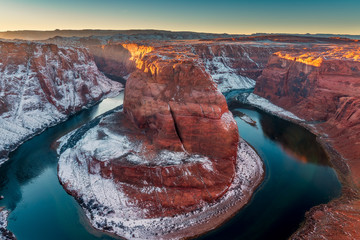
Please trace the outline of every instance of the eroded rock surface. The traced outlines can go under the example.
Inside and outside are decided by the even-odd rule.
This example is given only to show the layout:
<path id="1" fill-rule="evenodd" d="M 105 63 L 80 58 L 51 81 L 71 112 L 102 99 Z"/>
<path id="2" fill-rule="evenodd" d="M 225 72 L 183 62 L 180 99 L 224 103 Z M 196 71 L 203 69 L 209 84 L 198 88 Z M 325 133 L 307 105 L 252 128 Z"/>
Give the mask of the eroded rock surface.
<path id="1" fill-rule="evenodd" d="M 141 67 L 137 64 L 142 64 L 142 58 L 146 53 L 153 52 L 153 57 L 157 53 L 162 56 L 167 57 L 183 56 L 184 58 L 191 59 L 201 66 L 209 73 L 221 92 L 227 92 L 236 89 L 249 89 L 254 88 L 256 79 L 258 78 L 265 67 L 269 57 L 274 53 L 288 46 L 288 44 L 274 42 L 270 44 L 265 44 L 252 41 L 229 41 L 225 39 L 209 40 L 203 41 L 195 40 L 159 41 L 161 42 L 147 41 L 139 41 L 130 43 L 126 42 L 113 40 L 105 43 L 95 43 L 90 40 L 84 44 L 95 57 L 95 61 L 100 70 L 110 77 L 115 78 L 127 78 L 130 73 Z"/>
<path id="2" fill-rule="evenodd" d="M 145 148 L 163 149 L 191 154 L 198 154 L 209 157 L 213 163 L 211 169 L 199 163 L 186 169 L 182 166 L 170 176 L 170 179 L 182 175 L 182 171 L 189 172 L 191 176 L 196 176 L 195 179 L 191 178 L 179 179 L 182 184 L 170 183 L 174 180 L 169 181 L 169 187 L 189 187 L 189 196 L 181 192 L 170 194 L 169 195 L 179 200 L 173 203 L 173 208 L 180 208 L 184 205 L 192 205 L 195 209 L 198 202 L 204 201 L 211 202 L 224 194 L 232 182 L 234 175 L 237 147 L 239 140 L 237 125 L 228 109 L 224 96 L 219 92 L 208 74 L 191 58 L 187 59 L 182 55 L 161 55 L 158 51 L 154 54 L 149 53 L 142 58 L 141 68 L 130 75 L 126 88 L 124 102 L 124 111 L 128 117 L 138 128 L 143 130 L 150 140 Z M 190 195 L 193 199 L 189 200 Z M 198 192 L 194 191 L 195 187 Z"/>
<path id="3" fill-rule="evenodd" d="M 59 178 L 65 188 L 70 194 L 74 195 L 86 210 L 93 226 L 129 238 L 179 238 L 195 236 L 213 228 L 225 220 L 246 203 L 255 187 L 260 183 L 263 173 L 261 161 L 254 151 L 244 142 L 240 140 L 237 126 L 223 96 L 202 63 L 201 59 L 192 53 L 188 47 L 175 48 L 161 47 L 155 48 L 133 44 L 122 44 L 128 50 L 137 69 L 128 76 L 125 92 L 124 111 L 117 111 L 101 119 L 98 125 L 89 129 L 80 137 L 75 132 L 76 142 L 70 135 L 62 139 L 59 166 Z"/>
<path id="4" fill-rule="evenodd" d="M 315 239 L 319 238 L 330 239 L 360 239 L 356 216 L 360 216 L 359 200 L 360 174 L 360 109 L 360 48 L 358 44 L 354 44 L 323 46 L 325 45 L 315 46 L 309 49 L 291 49 L 276 53 L 270 58 L 267 66 L 263 71 L 257 82 L 255 93 L 268 99 L 275 104 L 284 108 L 302 118 L 307 122 L 303 123 L 319 136 L 324 145 L 336 150 L 331 150 L 333 163 L 344 185 L 344 195 L 340 200 L 336 200 L 327 205 L 312 209 L 307 215 L 306 224 L 293 237 L 297 239 Z"/>
<path id="5" fill-rule="evenodd" d="M 59 178 L 65 189 L 76 198 L 85 211 L 90 221 L 95 228 L 114 233 L 128 239 L 179 239 L 198 235 L 216 227 L 230 217 L 248 202 L 255 188 L 261 183 L 264 172 L 261 160 L 248 144 L 241 139 L 237 148 L 236 163 L 232 164 L 230 169 L 225 169 L 229 165 L 222 159 L 215 159 L 197 154 L 190 154 L 184 151 L 174 151 L 153 149 L 145 132 L 132 124 L 122 110 L 118 110 L 113 113 L 101 119 L 98 125 L 89 129 L 79 130 L 62 139 L 61 147 L 62 151 L 59 162 Z M 234 178 L 228 183 L 229 171 L 234 174 Z M 73 139 L 78 139 L 75 145 Z M 79 136 L 81 132 L 85 133 Z"/>
<path id="6" fill-rule="evenodd" d="M 1 131 L 0 138 L 0 165 L 6 158 L 8 153 L 29 137 L 66 118 L 70 115 L 98 101 L 107 94 L 119 92 L 122 88 L 121 84 L 112 81 L 105 77 L 98 69 L 92 57 L 85 48 L 59 47 L 55 45 L 24 42 L 0 42 L 0 127 Z"/>

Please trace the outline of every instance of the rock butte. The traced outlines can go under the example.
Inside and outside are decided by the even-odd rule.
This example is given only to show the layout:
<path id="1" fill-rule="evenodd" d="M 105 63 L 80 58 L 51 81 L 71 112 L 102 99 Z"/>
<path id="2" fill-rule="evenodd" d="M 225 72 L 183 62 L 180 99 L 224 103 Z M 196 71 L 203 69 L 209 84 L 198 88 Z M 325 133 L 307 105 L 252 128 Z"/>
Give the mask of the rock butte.
<path id="1" fill-rule="evenodd" d="M 111 160 L 111 165 L 101 165 L 101 170 L 104 176 L 111 176 L 116 182 L 127 183 L 127 191 L 128 197 L 133 198 L 145 209 L 151 206 L 148 217 L 171 216 L 178 213 L 188 212 L 197 209 L 204 202 L 211 202 L 223 196 L 233 181 L 239 141 L 239 136 L 236 123 L 228 109 L 225 98 L 217 89 L 209 74 L 198 64 L 194 55 L 188 52 L 169 53 L 165 50 L 161 51 L 155 51 L 150 47 L 137 46 L 133 44 L 122 45 L 129 50 L 137 67 L 127 80 L 124 102 L 124 114 L 119 114 L 120 124 L 111 127 L 112 131 L 116 132 L 120 135 L 125 135 L 134 141 L 140 141 L 144 149 L 135 154 L 147 159 L 145 164 L 130 164 L 126 157 Z M 209 158 L 210 163 L 197 161 L 181 164 L 165 164 L 152 159 L 157 159 L 161 150 L 167 150 L 187 154 L 205 156 Z M 164 188 L 161 192 L 144 192 L 138 190 L 147 186 Z"/>
<path id="2" fill-rule="evenodd" d="M 218 94 L 206 80 L 210 74 L 222 93 L 234 89 L 246 89 L 255 87 L 255 93 L 288 110 L 307 121 L 301 123 L 316 134 L 332 156 L 332 161 L 344 186 L 344 193 L 342 197 L 327 204 L 315 207 L 306 214 L 306 222 L 291 238 L 298 239 L 323 237 L 329 239 L 359 239 L 359 215 L 360 153 L 358 141 L 360 132 L 359 115 L 359 41 L 340 38 L 328 38 L 270 35 L 208 40 L 148 41 L 138 41 L 141 37 L 132 39 L 138 43 L 124 42 L 121 37 L 104 40 L 96 37 L 72 39 L 61 38 L 51 39 L 47 41 L 62 44 L 84 45 L 89 48 L 99 69 L 112 78 L 128 78 L 128 84 L 132 91 L 126 93 L 125 113 L 118 113 L 102 123 L 105 130 L 112 124 L 106 122 L 111 119 L 132 131 L 126 131 L 122 128 L 110 127 L 110 132 L 127 135 L 133 141 L 142 142 L 146 148 L 138 150 L 138 155 L 147 159 L 155 159 L 159 149 L 149 147 L 152 143 L 159 148 L 178 150 L 199 154 L 208 154 L 213 166 L 217 158 L 226 158 L 226 170 L 231 174 L 219 183 L 220 188 L 212 188 L 212 194 L 204 195 L 204 187 L 213 186 L 209 181 L 196 186 L 195 181 L 181 181 L 198 190 L 197 200 L 182 205 L 189 209 L 199 200 L 210 202 L 223 195 L 232 179 L 234 161 L 229 156 L 233 156 L 235 150 L 222 154 L 218 149 L 210 147 L 213 142 L 206 146 L 199 146 L 193 139 L 201 139 L 198 130 L 210 134 L 210 129 L 189 129 L 181 125 L 182 121 L 194 122 L 200 118 L 215 121 L 228 112 L 222 100 L 206 99 L 205 94 L 218 98 Z M 121 175 L 125 173 L 133 176 L 128 178 L 135 187 L 145 183 L 137 181 L 137 174 L 144 175 L 150 166 L 141 166 L 139 172 L 123 165 L 118 168 L 121 173 L 114 175 L 122 182 Z M 200 77 L 199 82 L 203 89 L 175 88 L 170 82 L 175 80 L 181 84 L 184 77 L 179 71 L 191 78 L 194 74 Z M 172 208 L 170 203 L 168 211 L 160 212 L 158 207 L 151 210 L 157 215 L 171 215 L 181 210 Z M 204 170 L 201 174 L 210 177 L 205 161 L 199 161 L 192 165 Z M 114 170 L 102 165 L 104 179 L 108 174 L 114 174 Z M 93 164 L 88 168 L 97 171 L 100 163 L 94 158 Z M 136 100 L 136 94 L 144 94 L 146 101 Z M 227 144 L 236 145 L 229 134 Z M 107 137 L 102 132 L 98 132 L 98 138 Z M 6 110 L 4 102 L 0 102 L 1 108 Z M 139 199 L 144 199 L 146 195 L 138 195 Z M 155 110 L 156 114 L 152 116 L 149 112 Z M 156 166 L 165 170 L 167 166 Z M 166 205 L 165 199 L 159 200 Z M 138 83 L 145 84 L 145 88 Z M 186 105 L 186 111 L 182 108 Z"/>
<path id="3" fill-rule="evenodd" d="M 174 49 L 147 46 L 132 44 L 122 44 L 119 49 L 126 48 L 129 52 L 128 56 L 135 66 L 135 70 L 128 76 L 125 91 L 123 111 L 116 112 L 102 119 L 96 127 L 91 127 L 75 146 L 60 151 L 59 170 L 59 178 L 66 190 L 87 206 L 91 218 L 95 227 L 127 237 L 129 233 L 137 231 L 146 226 L 132 227 L 124 234 L 117 224 L 129 225 L 127 218 L 137 223 L 145 219 L 157 222 L 159 218 L 181 216 L 183 219 L 175 223 L 181 230 L 198 227 L 205 222 L 210 226 L 185 232 L 174 238 L 190 237 L 207 231 L 218 225 L 240 208 L 249 200 L 251 193 L 260 182 L 264 173 L 260 162 L 255 152 L 248 158 L 240 157 L 239 152 L 254 151 L 245 142 L 239 150 L 240 141 L 237 125 L 227 106 L 226 99 L 218 89 L 211 76 L 206 70 L 200 59 L 187 48 L 178 46 Z M 118 206 L 109 206 L 94 193 L 88 193 L 81 187 L 92 183 L 96 175 L 112 186 L 120 197 Z M 167 232 L 160 229 L 155 230 L 151 228 L 145 229 L 130 238 L 155 238 L 157 233 L 159 237 L 170 238 L 169 234 L 177 234 L 173 229 Z M 233 184 L 236 176 L 236 182 L 241 191 L 232 192 L 237 199 L 228 202 L 229 195 L 225 196 Z M 202 213 L 210 214 L 203 219 L 195 218 L 192 224 L 180 227 L 186 221 L 195 217 L 193 212 L 203 208 L 206 210 L 198 212 L 199 217 Z M 69 166 L 79 167 L 85 177 L 72 176 Z M 224 202 L 228 203 L 208 213 L 207 208 Z M 61 147 L 73 141 L 65 137 L 65 141 L 61 141 Z M 110 218 L 106 221 L 95 220 L 101 218 L 105 214 Z M 117 216 L 117 222 L 111 223 L 112 214 Z M 119 142 L 117 149 L 113 149 L 112 142 Z M 99 205 L 104 206 L 102 215 L 98 209 Z M 243 166 L 242 173 L 237 170 L 237 166 Z M 82 183 L 78 178 L 91 179 Z M 247 166 L 238 161 L 252 163 Z M 125 212 L 132 212 L 128 217 Z M 132 65 L 127 63 L 120 67 Z M 161 227 L 166 229 L 171 225 Z M 93 142 L 94 146 L 86 143 Z M 89 198 L 94 199 L 90 204 Z M 96 206 L 92 206 L 95 200 Z M 210 221 L 217 218 L 222 219 Z"/>
<path id="4" fill-rule="evenodd" d="M 185 51 L 186 58 L 190 57 L 199 64 L 205 66 L 205 70 L 210 74 L 222 92 L 237 89 L 254 87 L 256 82 L 255 93 L 307 120 L 303 125 L 308 127 L 319 136 L 322 142 L 332 156 L 334 166 L 345 187 L 343 197 L 315 210 L 323 213 L 314 215 L 312 210 L 307 214 L 306 223 L 293 237 L 298 238 L 315 236 L 321 234 L 328 238 L 359 238 L 353 219 L 353 213 L 359 213 L 358 202 L 358 184 L 360 176 L 359 165 L 359 150 L 357 142 L 360 133 L 358 116 L 359 74 L 358 68 L 359 45 L 357 40 L 338 38 L 321 38 L 274 35 L 270 36 L 261 36 L 208 40 L 188 40 L 182 41 L 142 42 L 135 44 L 130 48 L 122 43 L 111 42 L 99 45 L 86 43 L 95 56 L 109 48 L 122 52 L 128 48 L 127 54 L 136 62 L 130 62 L 125 58 L 116 60 L 118 64 L 118 68 L 114 65 L 114 61 L 110 61 L 113 67 L 110 71 L 111 75 L 116 75 L 117 71 L 129 73 L 135 71 L 136 67 L 143 69 L 148 68 L 148 76 L 155 73 L 153 65 L 142 66 L 146 61 L 136 61 L 142 58 L 144 49 L 151 51 L 150 56 L 157 59 L 165 52 L 172 54 L 171 58 L 180 58 Z M 103 54 L 103 62 L 99 62 L 100 68 L 107 65 L 107 56 Z M 331 226 L 340 226 L 330 231 L 324 231 Z M 352 236 L 344 236 L 348 231 Z M 341 216 L 335 212 L 345 214 Z"/>
<path id="5" fill-rule="evenodd" d="M 144 55 L 137 63 L 138 70 L 131 74 L 127 82 L 124 101 L 124 112 L 138 128 L 143 129 L 150 140 L 146 149 L 166 149 L 172 151 L 184 151 L 190 154 L 197 154 L 209 157 L 212 162 L 212 168 L 207 168 L 198 163 L 190 165 L 179 165 L 170 176 L 162 174 L 163 180 L 168 189 L 167 194 L 175 199 L 169 203 L 165 196 L 159 197 L 163 209 L 168 205 L 174 209 L 182 209 L 187 206 L 194 210 L 201 201 L 212 201 L 217 199 L 225 193 L 233 180 L 239 139 L 237 125 L 227 107 L 225 98 L 217 89 L 208 73 L 191 58 L 181 55 L 156 51 Z M 177 178 L 185 171 L 185 166 L 191 177 L 186 177 L 178 182 Z M 123 181 L 129 181 L 131 175 L 121 173 Z M 134 176 L 134 180 L 140 176 L 148 174 L 141 174 L 138 176 Z M 148 168 L 144 173 L 153 169 Z M 163 172 L 166 168 L 158 169 Z M 134 171 L 138 171 L 136 165 Z M 179 187 L 184 189 L 179 191 Z"/>
<path id="6" fill-rule="evenodd" d="M 331 239 L 345 238 L 349 239 L 360 238 L 359 234 L 355 229 L 359 227 L 353 219 L 359 219 L 358 195 L 360 178 L 360 149 L 358 139 L 360 139 L 359 108 L 360 79 L 359 44 L 357 40 L 333 38 L 296 37 L 290 36 L 259 36 L 253 37 L 222 39 L 203 41 L 190 40 L 186 41 L 169 41 L 161 44 L 166 45 L 167 50 L 176 55 L 180 45 L 183 49 L 190 48 L 195 58 L 204 64 L 206 71 L 210 73 L 221 91 L 232 90 L 231 85 L 234 89 L 244 87 L 234 84 L 227 84 L 226 79 L 236 76 L 238 82 L 246 78 L 256 80 L 255 94 L 263 97 L 306 120 L 303 124 L 319 136 L 321 141 L 332 157 L 332 161 L 337 172 L 344 185 L 344 193 L 342 197 L 318 208 L 314 208 L 307 215 L 305 225 L 292 237 L 297 238 L 310 238 L 318 235 Z M 158 49 L 157 44 L 151 44 L 154 48 L 153 55 L 157 52 L 161 53 L 164 48 Z M 219 67 L 218 62 L 224 63 L 222 66 L 231 71 L 224 71 Z"/>

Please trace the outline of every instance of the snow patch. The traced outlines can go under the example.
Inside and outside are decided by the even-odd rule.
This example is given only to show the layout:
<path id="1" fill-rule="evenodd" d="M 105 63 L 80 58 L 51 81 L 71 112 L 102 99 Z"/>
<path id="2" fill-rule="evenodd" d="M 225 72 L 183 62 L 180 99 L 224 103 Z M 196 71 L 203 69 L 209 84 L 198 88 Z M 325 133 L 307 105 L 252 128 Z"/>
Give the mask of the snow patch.
<path id="1" fill-rule="evenodd" d="M 305 121 L 305 120 L 298 117 L 294 114 L 270 102 L 270 101 L 255 94 L 251 93 L 247 98 L 247 102 L 252 105 L 257 107 L 265 111 L 272 113 L 281 117 L 293 119 L 299 121 Z"/>
<path id="2" fill-rule="evenodd" d="M 13 64 L 6 62 L 6 64 L 1 63 L 0 70 L 0 166 L 7 158 L 7 154 L 23 142 L 32 136 L 57 123 L 64 120 L 70 115 L 92 104 L 106 96 L 113 96 L 119 93 L 122 89 L 122 84 L 111 81 L 99 72 L 94 62 L 87 57 L 84 49 L 60 47 L 58 52 L 54 53 L 42 44 L 37 44 L 34 51 L 30 52 L 28 57 L 24 58 L 22 64 Z M 13 58 L 8 52 L 0 50 L 0 62 Z M 27 47 L 30 49 L 32 42 Z M 38 59 L 44 57 L 44 61 Z M 75 55 L 77 60 L 73 60 Z M 38 64 L 44 62 L 44 64 Z"/>
<path id="3" fill-rule="evenodd" d="M 75 193 L 93 227 L 101 230 L 110 232 L 128 239 L 178 239 L 191 236 L 188 229 L 198 225 L 209 223 L 215 217 L 224 213 L 235 205 L 240 203 L 244 205 L 249 199 L 254 189 L 261 181 L 264 172 L 262 161 L 256 153 L 245 141 L 241 140 L 239 144 L 235 178 L 227 193 L 218 201 L 214 203 L 204 203 L 197 210 L 172 217 L 152 218 L 145 217 L 149 210 L 138 207 L 136 200 L 127 196 L 123 190 L 128 184 L 116 182 L 112 179 L 103 178 L 96 169 L 89 172 L 89 165 L 87 159 L 95 154 L 103 163 L 110 158 L 124 156 L 124 153 L 130 149 L 134 152 L 140 151 L 143 145 L 136 143 L 131 143 L 127 137 L 118 135 L 98 126 L 86 132 L 73 148 L 67 149 L 60 155 L 58 173 L 60 180 L 69 192 Z M 159 165 L 180 164 L 187 162 L 203 162 L 206 169 L 213 170 L 211 161 L 205 157 L 194 155 L 190 156 L 183 152 L 172 152 L 164 150 L 159 155 L 156 161 L 152 162 L 135 154 L 127 155 L 127 161 L 137 164 L 155 164 Z M 145 186 L 138 190 L 144 193 L 163 192 L 163 187 Z M 68 136 L 62 140 L 67 141 Z M 226 114 L 224 118 L 230 118 Z M 99 140 L 99 132 L 102 132 Z"/>
<path id="4" fill-rule="evenodd" d="M 236 123 L 231 112 L 229 111 L 224 113 L 223 113 L 221 117 L 221 121 L 225 124 L 226 129 L 228 129 L 229 130 L 231 126 L 236 125 Z"/>
<path id="5" fill-rule="evenodd" d="M 7 221 L 9 213 L 8 211 L 3 208 L 0 207 L 0 240 L 14 240 L 15 238 L 15 236 L 8 230 L 7 229 Z"/>
<path id="6" fill-rule="evenodd" d="M 212 52 L 209 46 L 210 53 L 212 53 L 212 58 L 206 58 L 204 61 L 206 71 L 211 75 L 214 81 L 218 85 L 218 89 L 223 93 L 230 91 L 234 89 L 250 89 L 255 87 L 256 82 L 252 79 L 245 76 L 240 75 L 236 73 L 236 70 L 231 67 L 231 62 L 235 60 L 227 56 L 226 56 L 225 52 L 222 52 L 221 56 L 215 56 Z M 248 58 L 253 62 L 254 62 L 246 52 Z"/>

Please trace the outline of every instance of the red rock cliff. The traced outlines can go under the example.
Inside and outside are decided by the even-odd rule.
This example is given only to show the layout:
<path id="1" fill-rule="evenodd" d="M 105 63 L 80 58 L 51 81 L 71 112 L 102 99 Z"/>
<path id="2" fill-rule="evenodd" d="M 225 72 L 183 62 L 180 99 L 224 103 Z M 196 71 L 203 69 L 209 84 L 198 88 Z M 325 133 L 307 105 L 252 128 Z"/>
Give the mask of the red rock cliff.
<path id="1" fill-rule="evenodd" d="M 225 98 L 217 89 L 216 85 L 195 56 L 188 52 L 170 52 L 160 49 L 156 51 L 144 53 L 145 46 L 124 45 L 135 58 L 137 68 L 129 77 L 125 88 L 124 111 L 125 115 L 120 113 L 109 120 L 110 124 L 103 122 L 102 127 L 107 128 L 121 136 L 126 135 L 132 142 L 136 142 L 143 147 L 138 152 L 130 151 L 119 158 L 107 159 L 108 164 L 104 164 L 96 158 L 91 159 L 89 172 L 96 172 L 99 168 L 103 177 L 114 179 L 122 188 L 127 197 L 133 201 L 140 207 L 149 210 L 146 217 L 150 218 L 162 216 L 169 216 L 194 210 L 202 206 L 204 202 L 213 202 L 225 194 L 232 183 L 234 177 L 239 143 L 239 137 L 237 125 L 228 109 Z M 178 163 L 171 163 L 171 152 L 177 152 L 184 157 L 179 158 Z M 143 160 L 135 164 L 126 156 L 135 155 Z M 202 161 L 194 160 L 186 160 L 193 155 L 202 155 Z M 171 150 L 170 155 L 163 156 L 165 150 Z M 162 189 L 158 191 L 145 191 L 141 189 Z M 118 129 L 113 129 L 114 122 L 118 122 Z"/>
<path id="2" fill-rule="evenodd" d="M 356 148 L 358 142 L 360 131 L 355 131 L 359 126 L 359 122 L 356 118 L 358 115 L 358 102 L 360 98 L 360 72 L 359 49 L 347 48 L 337 48 L 326 51 L 326 50 L 297 52 L 280 52 L 273 55 L 270 59 L 267 66 L 259 80 L 256 86 L 255 93 L 266 98 L 292 112 L 309 121 L 315 122 L 320 132 L 326 133 L 333 142 L 334 147 L 345 157 L 348 159 L 351 165 L 351 159 L 357 160 L 360 159 L 360 148 Z M 341 144 L 342 140 L 350 141 L 355 148 L 351 150 Z M 354 175 L 356 179 L 356 184 L 360 185 L 359 179 Z"/>
<path id="3" fill-rule="evenodd" d="M 228 110 L 225 98 L 217 89 L 210 76 L 197 61 L 196 56 L 188 57 L 173 54 L 161 55 L 157 50 L 154 54 L 148 52 L 138 63 L 139 70 L 133 73 L 129 78 L 125 92 L 124 107 L 125 111 L 138 127 L 148 130 L 153 136 L 155 142 L 159 147 L 174 150 L 180 150 L 184 147 L 189 153 L 196 153 L 218 158 L 233 158 L 236 154 L 236 150 L 239 138 L 236 124 Z"/>
<path id="4" fill-rule="evenodd" d="M 342 45 L 344 46 L 316 47 L 311 49 L 295 50 L 290 50 L 276 53 L 270 58 L 267 66 L 259 78 L 255 89 L 255 93 L 268 99 L 272 102 L 292 112 L 308 121 L 308 125 L 321 136 L 322 140 L 335 149 L 345 159 L 334 162 L 344 184 L 344 194 L 340 200 L 336 200 L 327 205 L 316 207 L 307 214 L 307 224 L 294 235 L 294 239 L 310 239 L 321 236 L 327 239 L 358 239 L 360 235 L 355 229 L 359 228 L 359 216 L 360 210 L 359 206 L 360 172 L 360 68 L 360 49 L 358 45 Z"/>
<path id="5" fill-rule="evenodd" d="M 211 41 L 185 40 L 183 41 L 164 41 L 160 42 L 146 41 L 142 41 L 142 43 L 133 43 L 111 42 L 103 45 L 93 44 L 87 45 L 93 55 L 100 70 L 108 76 L 117 78 L 120 77 L 125 77 L 136 69 L 136 67 L 141 68 L 138 64 L 144 64 L 140 59 L 147 53 L 151 51 L 157 52 L 157 51 L 169 54 L 185 54 L 191 58 L 189 54 L 192 53 L 193 57 L 196 55 L 198 64 L 203 65 L 204 69 L 211 75 L 213 80 L 217 83 L 220 91 L 225 92 L 232 89 L 253 88 L 256 80 L 264 68 L 270 55 L 284 47 L 280 44 L 260 44 L 252 42 L 236 41 L 237 42 L 221 41 Z"/>
<path id="6" fill-rule="evenodd" d="M 121 84 L 115 83 L 106 78 L 97 68 L 92 57 L 85 48 L 58 47 L 52 44 L 0 42 L 0 128 L 2 133 L 0 137 L 0 159 L 4 156 L 20 142 L 32 135 L 82 109 L 86 106 L 94 103 L 110 92 L 121 90 Z"/>

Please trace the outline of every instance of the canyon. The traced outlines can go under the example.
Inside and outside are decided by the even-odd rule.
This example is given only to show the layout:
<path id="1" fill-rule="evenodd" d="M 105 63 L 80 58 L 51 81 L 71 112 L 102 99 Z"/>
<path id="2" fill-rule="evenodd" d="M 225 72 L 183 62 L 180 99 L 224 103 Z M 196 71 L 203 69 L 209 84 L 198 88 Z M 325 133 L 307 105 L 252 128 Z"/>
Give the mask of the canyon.
<path id="1" fill-rule="evenodd" d="M 75 112 L 121 90 L 121 84 L 109 80 L 108 78 L 126 83 L 124 105 L 59 139 L 59 179 L 68 193 L 74 196 L 95 228 L 129 238 L 169 238 L 192 237 L 215 228 L 232 216 L 249 201 L 253 192 L 263 179 L 264 172 L 261 160 L 253 149 L 239 137 L 237 124 L 228 108 L 224 95 L 233 95 L 237 99 L 304 126 L 318 136 L 318 140 L 327 151 L 343 187 L 343 195 L 327 204 L 316 206 L 307 212 L 305 221 L 291 239 L 356 239 L 360 237 L 358 232 L 360 168 L 359 158 L 360 54 L 359 40 L 340 38 L 276 35 L 262 36 L 222 36 L 182 40 L 165 38 L 159 42 L 148 36 L 132 38 L 116 37 L 80 37 L 47 39 L 44 43 L 4 42 L 0 44 L 0 64 L 2 81 L 0 102 L 1 126 L 8 134 L 4 135 L 2 152 L 3 159 L 19 144 L 41 130 L 65 119 Z"/>
<path id="2" fill-rule="evenodd" d="M 359 47 L 358 40 L 354 40 L 338 38 L 317 38 L 278 36 L 267 36 L 263 37 L 251 37 L 228 39 L 180 41 L 173 41 L 159 44 L 142 42 L 137 46 L 133 46 L 130 52 L 131 58 L 138 59 L 147 51 L 163 56 L 163 50 L 176 56 L 185 51 L 188 56 L 200 63 L 218 85 L 221 92 L 228 92 L 234 89 L 246 89 L 254 87 L 254 94 L 264 98 L 276 105 L 293 113 L 296 117 L 280 112 L 275 113 L 280 116 L 295 121 L 318 135 L 319 140 L 328 151 L 339 177 L 344 185 L 343 196 L 327 205 L 312 209 L 306 216 L 307 220 L 304 225 L 292 238 L 309 238 L 322 236 L 328 239 L 337 239 L 345 237 L 350 239 L 359 237 L 356 222 L 358 209 L 359 159 L 359 148 L 357 142 L 359 138 L 359 113 L 358 109 L 359 93 Z M 265 100 L 258 100 L 255 96 L 250 94 L 247 103 L 252 103 L 259 107 L 264 109 Z M 124 45 L 116 42 L 101 46 L 102 51 L 115 46 L 123 51 Z M 122 62 L 123 69 L 127 69 L 127 74 L 137 67 L 128 67 Z M 274 106 L 265 110 L 274 111 Z M 98 55 L 99 51 L 95 50 L 93 55 Z M 110 75 L 117 75 L 115 71 Z"/>
<path id="3" fill-rule="evenodd" d="M 239 138 L 237 124 L 228 109 L 226 101 L 209 74 L 196 56 L 187 49 L 177 48 L 175 52 L 167 48 L 159 48 L 156 52 L 152 46 L 141 46 L 134 44 L 123 44 L 117 47 L 122 50 L 127 49 L 135 70 L 127 77 L 123 109 L 102 118 L 99 123 L 89 129 L 80 138 L 75 132 L 65 137 L 60 142 L 59 178 L 65 189 L 78 199 L 87 213 L 94 227 L 128 238 L 137 239 L 176 239 L 186 237 L 193 237 L 216 227 L 246 204 L 255 188 L 260 184 L 264 173 L 261 160 L 248 144 Z M 106 194 L 105 199 L 96 193 L 112 189 Z M 104 187 L 93 183 L 101 180 Z M 118 66 L 132 66 L 128 63 Z M 79 169 L 74 172 L 69 169 Z"/>
<path id="4" fill-rule="evenodd" d="M 327 205 L 316 207 L 307 214 L 307 220 L 304 226 L 292 238 L 297 239 L 309 239 L 320 236 L 326 239 L 356 239 L 360 237 L 358 232 L 359 224 L 359 179 L 360 175 L 359 166 L 360 150 L 359 146 L 360 132 L 359 116 L 360 86 L 360 47 L 356 44 L 352 45 L 324 47 L 320 46 L 311 49 L 295 50 L 288 50 L 276 53 L 270 58 L 267 66 L 258 80 L 254 93 L 268 99 L 275 104 L 289 110 L 306 121 L 302 124 L 317 134 L 320 140 L 327 148 L 331 148 L 332 161 L 340 177 L 344 183 L 343 196 Z"/>
<path id="5" fill-rule="evenodd" d="M 98 69 L 89 52 L 83 48 L 59 47 L 55 45 L 24 42 L 0 42 L 0 127 L 1 131 L 0 142 L 0 164 L 6 161 L 9 153 L 27 139 L 49 127 L 64 120 L 69 116 L 83 109 L 96 103 L 107 95 L 115 94 L 122 90 L 122 85 L 106 78 Z"/>

